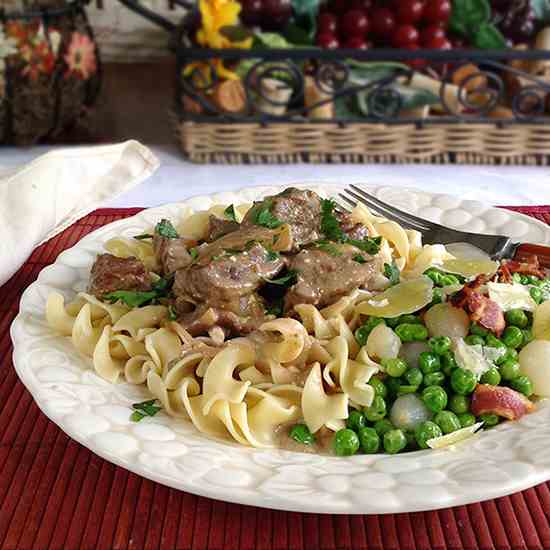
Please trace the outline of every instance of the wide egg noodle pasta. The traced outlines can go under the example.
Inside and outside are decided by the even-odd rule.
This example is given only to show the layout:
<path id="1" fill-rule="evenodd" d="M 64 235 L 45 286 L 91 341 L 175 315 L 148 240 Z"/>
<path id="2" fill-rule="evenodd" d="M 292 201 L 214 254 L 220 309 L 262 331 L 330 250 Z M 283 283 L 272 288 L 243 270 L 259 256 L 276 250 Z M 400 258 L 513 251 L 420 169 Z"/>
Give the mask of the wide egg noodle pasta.
<path id="1" fill-rule="evenodd" d="M 164 328 L 161 328 L 145 337 L 145 347 L 149 355 L 162 372 L 165 372 L 171 360 L 177 358 L 180 354 L 182 346 L 181 342 L 178 336 Z"/>
<path id="2" fill-rule="evenodd" d="M 323 387 L 323 383 L 320 364 L 316 363 L 311 369 L 303 389 L 301 404 L 304 420 L 310 431 L 313 433 L 317 432 L 320 428 L 337 420 L 345 420 L 348 416 L 348 409 L 349 399 L 347 395 L 343 393 L 339 393 L 327 395 Z"/>
<path id="3" fill-rule="evenodd" d="M 124 258 L 135 257 L 142 261 L 148 271 L 157 271 L 159 266 L 155 256 L 151 239 L 146 239 L 140 240 L 121 237 L 115 237 L 108 240 L 104 245 L 106 250 L 113 255 L 117 257 Z"/>
<path id="4" fill-rule="evenodd" d="M 308 335 L 303 325 L 299 322 L 290 318 L 283 318 L 263 323 L 260 327 L 260 331 L 267 333 L 274 333 L 282 335 L 280 341 L 275 342 L 271 341 L 264 343 L 261 347 L 261 353 L 277 362 L 284 363 L 288 363 L 297 359 L 302 353 L 305 347 Z"/>
<path id="5" fill-rule="evenodd" d="M 91 308 L 90 304 L 85 304 L 77 315 L 72 328 L 71 339 L 74 347 L 79 351 L 88 357 L 92 357 L 96 346 L 103 332 L 103 327 L 94 327 L 92 323 L 91 314 Z"/>
<path id="6" fill-rule="evenodd" d="M 110 325 L 105 326 L 97 344 L 94 349 L 92 358 L 95 371 L 103 378 L 112 383 L 116 382 L 124 370 L 125 362 L 112 357 L 110 350 L 110 341 L 112 333 L 112 329 Z"/>
<path id="7" fill-rule="evenodd" d="M 159 326 L 162 321 L 168 316 L 168 310 L 166 306 L 158 305 L 150 305 L 133 309 L 118 319 L 112 328 L 116 332 L 127 332 L 133 337 L 138 338 L 140 330 L 155 328 Z M 148 337 L 145 334 L 144 338 Z"/>

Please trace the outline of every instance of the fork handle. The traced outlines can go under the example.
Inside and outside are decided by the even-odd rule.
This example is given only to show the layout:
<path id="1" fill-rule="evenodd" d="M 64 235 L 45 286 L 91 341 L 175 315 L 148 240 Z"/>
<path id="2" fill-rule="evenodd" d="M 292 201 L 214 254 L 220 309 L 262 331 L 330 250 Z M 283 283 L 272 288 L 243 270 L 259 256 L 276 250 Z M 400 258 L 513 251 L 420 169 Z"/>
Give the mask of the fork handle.
<path id="1" fill-rule="evenodd" d="M 538 257 L 540 265 L 546 268 L 550 268 L 550 247 L 547 246 L 525 243 L 518 246 L 516 250 L 515 254 L 513 258 L 515 260 L 522 261 L 527 260 L 529 256 L 533 256 L 534 255 Z"/>

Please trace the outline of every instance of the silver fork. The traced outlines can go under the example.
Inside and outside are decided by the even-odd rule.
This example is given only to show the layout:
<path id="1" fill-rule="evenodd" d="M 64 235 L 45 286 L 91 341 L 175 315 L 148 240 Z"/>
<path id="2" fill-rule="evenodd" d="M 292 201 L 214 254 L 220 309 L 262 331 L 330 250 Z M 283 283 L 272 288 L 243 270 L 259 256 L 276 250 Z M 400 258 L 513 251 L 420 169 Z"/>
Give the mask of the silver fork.
<path id="1" fill-rule="evenodd" d="M 406 229 L 418 230 L 422 233 L 424 242 L 429 244 L 434 243 L 446 244 L 463 242 L 471 244 L 481 249 L 490 255 L 492 259 L 498 260 L 514 257 L 521 247 L 546 249 L 541 254 L 550 255 L 550 249 L 541 246 L 529 245 L 513 242 L 511 238 L 499 235 L 487 235 L 465 232 L 449 228 L 414 215 L 387 204 L 355 185 L 352 185 L 342 193 L 338 194 L 348 204 L 354 208 L 359 202 L 365 205 L 374 212 L 390 220 L 396 221 Z"/>

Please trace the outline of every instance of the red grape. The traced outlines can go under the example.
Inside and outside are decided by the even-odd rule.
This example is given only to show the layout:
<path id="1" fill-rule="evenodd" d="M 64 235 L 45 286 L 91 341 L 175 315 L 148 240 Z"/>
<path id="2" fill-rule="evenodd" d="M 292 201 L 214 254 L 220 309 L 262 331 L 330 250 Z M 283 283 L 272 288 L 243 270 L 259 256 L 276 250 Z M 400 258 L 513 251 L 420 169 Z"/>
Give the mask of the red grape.
<path id="1" fill-rule="evenodd" d="M 262 0 L 241 0 L 241 4 L 242 8 L 240 14 L 240 18 L 243 23 L 247 25 L 254 26 L 259 25 L 261 21 L 263 8 L 263 4 Z"/>
<path id="2" fill-rule="evenodd" d="M 321 34 L 327 33 L 332 34 L 336 34 L 338 26 L 338 19 L 336 15 L 329 13 L 324 12 L 320 14 L 318 18 L 318 33 Z"/>
<path id="3" fill-rule="evenodd" d="M 352 49 L 362 49 L 364 50 L 372 48 L 372 42 L 368 41 L 363 38 L 355 36 L 357 37 L 352 37 L 344 43 L 344 47 Z"/>
<path id="4" fill-rule="evenodd" d="M 391 10 L 387 8 L 381 7 L 373 10 L 371 18 L 371 28 L 374 33 L 380 37 L 385 37 L 389 38 L 394 32 L 396 24 L 395 18 Z"/>
<path id="5" fill-rule="evenodd" d="M 422 19 L 424 7 L 424 3 L 420 0 L 402 0 L 397 3 L 396 10 L 397 20 L 403 24 L 412 24 L 416 23 Z"/>
<path id="6" fill-rule="evenodd" d="M 350 9 L 359 9 L 367 12 L 373 8 L 374 4 L 374 0 L 351 0 L 350 5 Z"/>
<path id="7" fill-rule="evenodd" d="M 369 31 L 369 21 L 366 15 L 361 10 L 350 10 L 340 19 L 342 34 L 346 36 L 355 36 L 362 37 Z"/>
<path id="8" fill-rule="evenodd" d="M 345 13 L 350 7 L 349 2 L 348 0 L 332 0 L 329 5 L 332 12 L 339 14 Z"/>
<path id="9" fill-rule="evenodd" d="M 446 38 L 446 34 L 444 29 L 437 25 L 431 25 L 421 30 L 420 35 L 420 42 L 423 46 L 428 43 L 437 38 Z"/>
<path id="10" fill-rule="evenodd" d="M 317 35 L 316 40 L 317 45 L 323 48 L 328 49 L 337 49 L 340 45 L 338 38 L 334 35 L 329 33 L 324 33 Z"/>
<path id="11" fill-rule="evenodd" d="M 271 30 L 279 30 L 284 27 L 292 15 L 292 5 L 291 0 L 263 0 L 262 27 Z"/>
<path id="12" fill-rule="evenodd" d="M 450 0 L 428 0 L 424 9 L 423 17 L 426 22 L 431 23 L 447 23 L 450 17 L 452 8 Z"/>
<path id="13" fill-rule="evenodd" d="M 418 31 L 415 26 L 409 25 L 400 25 L 394 32 L 392 36 L 392 43 L 394 47 L 399 48 L 405 48 L 411 45 L 415 45 L 418 43 L 419 35 Z"/>
<path id="14" fill-rule="evenodd" d="M 448 50 L 453 48 L 452 44 L 447 38 L 443 37 L 437 37 L 432 40 L 424 44 L 425 47 L 431 49 Z"/>

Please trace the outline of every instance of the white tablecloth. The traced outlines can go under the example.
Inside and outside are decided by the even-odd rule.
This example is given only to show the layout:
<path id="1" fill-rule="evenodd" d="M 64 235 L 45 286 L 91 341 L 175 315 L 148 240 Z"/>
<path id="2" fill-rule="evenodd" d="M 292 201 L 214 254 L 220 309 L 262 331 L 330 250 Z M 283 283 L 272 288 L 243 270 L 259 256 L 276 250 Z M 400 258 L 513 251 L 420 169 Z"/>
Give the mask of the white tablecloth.
<path id="1" fill-rule="evenodd" d="M 154 206 L 212 192 L 234 190 L 249 186 L 276 184 L 289 184 L 293 182 L 366 182 L 376 185 L 415 187 L 428 191 L 450 194 L 500 205 L 521 205 L 550 204 L 550 168 L 538 167 L 500 167 L 437 165 L 208 165 L 196 165 L 184 161 L 175 145 L 151 147 L 161 161 L 161 167 L 150 179 L 116 199 L 105 203 L 104 207 Z M 4 171 L 25 163 L 51 148 L 43 146 L 28 149 L 0 148 L 0 170 Z"/>

